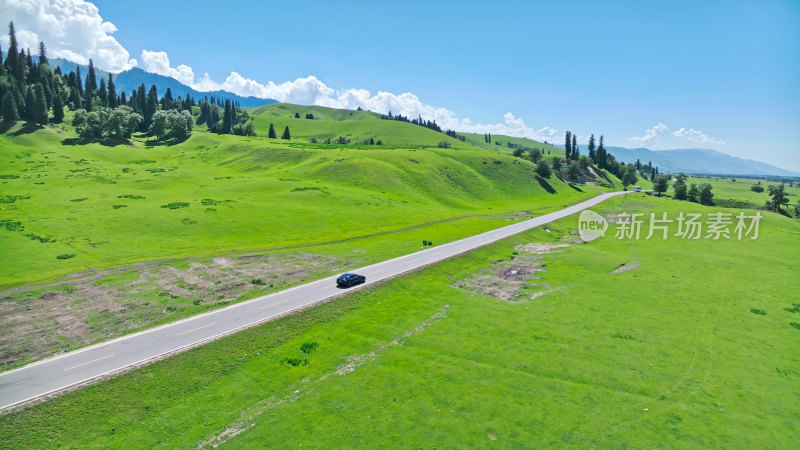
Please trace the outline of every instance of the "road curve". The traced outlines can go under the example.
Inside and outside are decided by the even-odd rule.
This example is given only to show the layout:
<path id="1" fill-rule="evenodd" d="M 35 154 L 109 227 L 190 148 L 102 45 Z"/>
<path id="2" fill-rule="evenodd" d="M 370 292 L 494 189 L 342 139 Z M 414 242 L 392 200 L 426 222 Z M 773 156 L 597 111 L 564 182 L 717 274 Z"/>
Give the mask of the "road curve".
<path id="1" fill-rule="evenodd" d="M 63 391 L 202 344 L 332 298 L 426 266 L 576 213 L 625 192 L 612 192 L 603 194 L 562 210 L 442 245 L 353 270 L 366 276 L 366 284 L 345 290 L 336 287 L 335 276 L 329 277 L 168 324 L 81 349 L 15 369 L 0 374 L 0 414 L 46 396 L 55 395 Z"/>

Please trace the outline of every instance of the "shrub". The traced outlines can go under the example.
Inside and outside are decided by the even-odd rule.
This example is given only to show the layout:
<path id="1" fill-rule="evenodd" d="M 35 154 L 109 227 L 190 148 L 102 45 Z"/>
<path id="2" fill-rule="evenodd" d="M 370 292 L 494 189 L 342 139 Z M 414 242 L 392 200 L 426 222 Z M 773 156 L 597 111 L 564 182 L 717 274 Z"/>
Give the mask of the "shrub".
<path id="1" fill-rule="evenodd" d="M 764 192 L 764 187 L 759 185 L 752 185 L 750 188 L 751 191 L 755 192 L 760 193 Z"/>
<path id="2" fill-rule="evenodd" d="M 765 315 L 767 314 L 766 311 L 759 309 L 755 308 L 751 308 L 750 311 L 751 313 L 759 315 Z"/>
<path id="3" fill-rule="evenodd" d="M 76 255 L 74 254 L 69 253 L 67 254 L 63 254 L 59 255 L 55 258 L 60 259 L 62 259 L 63 260 L 72 258 Z"/>
<path id="4" fill-rule="evenodd" d="M 612 335 L 612 338 L 625 340 L 629 340 L 633 341 L 636 339 L 635 338 L 628 334 L 616 333 Z"/>
<path id="5" fill-rule="evenodd" d="M 318 348 L 318 346 L 319 346 L 317 342 L 307 342 L 302 344 L 300 348 L 302 352 L 307 354 L 310 353 Z"/>
<path id="6" fill-rule="evenodd" d="M 450 142 L 446 141 L 441 141 L 437 144 L 438 148 L 450 148 L 451 146 Z"/>
<path id="7" fill-rule="evenodd" d="M 173 202 L 173 203 L 162 205 L 161 208 L 176 209 L 184 208 L 185 207 L 189 207 L 189 203 L 183 202 Z"/>
<path id="8" fill-rule="evenodd" d="M 283 361 L 295 367 L 302 365 L 304 366 L 309 364 L 307 359 L 295 358 L 285 358 Z"/>
<path id="9" fill-rule="evenodd" d="M 251 284 L 260 286 L 264 286 L 265 284 L 263 280 L 259 279 L 252 279 L 251 282 Z"/>

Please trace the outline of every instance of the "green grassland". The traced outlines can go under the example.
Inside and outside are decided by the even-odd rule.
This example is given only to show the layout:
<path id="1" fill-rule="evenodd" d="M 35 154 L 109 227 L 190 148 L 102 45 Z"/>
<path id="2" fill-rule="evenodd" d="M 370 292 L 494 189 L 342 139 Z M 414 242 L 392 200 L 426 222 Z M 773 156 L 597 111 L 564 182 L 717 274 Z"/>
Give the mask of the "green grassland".
<path id="1" fill-rule="evenodd" d="M 572 445 L 582 447 L 762 447 L 791 448 L 798 440 L 800 360 L 796 348 L 800 333 L 800 305 L 791 293 L 800 290 L 795 264 L 800 222 L 764 211 L 757 239 L 688 240 L 673 236 L 677 224 L 671 224 L 669 239 L 645 239 L 648 223 L 640 239 L 614 239 L 614 224 L 603 238 L 584 244 L 575 241 L 576 216 L 549 225 L 551 233 L 539 228 L 290 317 L 261 326 L 124 375 L 8 415 L 0 419 L 0 442 L 10 448 L 66 446 L 75 447 L 118 447 L 134 442 L 139 446 L 194 447 L 223 443 L 236 448 L 267 447 L 502 447 Z M 619 212 L 663 213 L 674 219 L 681 213 L 738 212 L 636 193 L 599 204 L 594 210 L 611 219 Z M 512 268 L 536 267 L 517 288 L 520 296 L 505 300 L 454 285 L 508 274 Z M 570 245 L 536 256 L 526 254 L 531 244 Z"/>
<path id="2" fill-rule="evenodd" d="M 466 138 L 464 142 L 484 148 L 508 153 L 512 153 L 513 149 L 508 146 L 508 142 L 523 148 L 528 147 L 534 149 L 539 149 L 545 152 L 547 156 L 564 156 L 564 149 L 549 144 L 545 144 L 540 142 L 525 138 L 514 137 L 502 135 L 492 135 L 492 143 L 486 143 L 483 134 L 469 133 L 458 133 Z"/>
<path id="3" fill-rule="evenodd" d="M 48 127 L 31 132 L 18 125 L 0 136 L 0 184 L 2 191 L 0 242 L 4 257 L 0 259 L 0 288 L 43 281 L 68 273 L 171 258 L 206 257 L 238 251 L 270 250 L 298 245 L 317 244 L 386 232 L 454 217 L 551 210 L 595 195 L 594 190 L 572 186 L 555 177 L 541 183 L 534 175 L 535 165 L 521 159 L 454 140 L 453 149 L 437 149 L 436 143 L 449 137 L 412 124 L 380 119 L 373 113 L 279 104 L 251 110 L 259 135 L 264 136 L 269 123 L 289 124 L 295 141 L 211 134 L 198 128 L 189 140 L 172 146 L 156 145 L 142 137 L 134 139 L 133 145 L 80 144 L 70 126 Z M 305 137 L 327 133 L 357 137 L 376 135 L 392 145 L 363 147 L 310 144 Z M 294 111 L 314 114 L 317 120 L 288 118 Z M 452 240 L 465 234 L 458 233 L 433 239 Z M 469 231 L 496 225 L 489 220 Z"/>
<path id="4" fill-rule="evenodd" d="M 687 184 L 694 183 L 698 185 L 705 183 L 711 184 L 713 188 L 714 198 L 715 202 L 724 204 L 742 207 L 764 207 L 765 202 L 770 198 L 768 191 L 768 186 L 781 184 L 780 183 L 763 180 L 743 178 L 721 177 L 715 177 L 708 176 L 704 177 L 688 177 Z M 800 202 L 800 189 L 796 186 L 790 188 L 787 184 L 785 190 L 790 200 L 790 206 Z M 759 193 L 751 190 L 752 186 L 759 183 L 764 188 L 764 192 Z"/>

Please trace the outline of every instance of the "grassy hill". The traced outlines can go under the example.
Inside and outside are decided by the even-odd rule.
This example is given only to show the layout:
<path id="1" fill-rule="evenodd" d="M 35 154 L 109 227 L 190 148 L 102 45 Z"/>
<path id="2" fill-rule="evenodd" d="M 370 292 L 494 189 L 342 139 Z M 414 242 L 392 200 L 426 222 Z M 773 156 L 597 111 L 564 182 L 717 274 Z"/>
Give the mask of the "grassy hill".
<path id="1" fill-rule="evenodd" d="M 0 286 L 6 287 L 48 279 L 71 272 L 174 257 L 211 256 L 234 251 L 259 250 L 339 240 L 398 229 L 440 219 L 475 214 L 493 214 L 561 206 L 595 194 L 590 190 L 573 187 L 555 177 L 543 183 L 536 179 L 532 163 L 496 151 L 490 152 L 417 125 L 382 119 L 371 112 L 275 104 L 252 110 L 259 136 L 265 136 L 270 122 L 280 129 L 288 124 L 295 140 L 290 141 L 211 134 L 198 129 L 188 141 L 172 146 L 154 145 L 144 137 L 135 138 L 132 146 L 81 145 L 70 126 L 33 129 L 16 125 L 0 136 L 0 175 L 4 194 L 0 243 L 6 256 L 0 263 Z M 326 136 L 381 137 L 388 145 L 363 147 L 310 144 L 306 138 Z M 313 113 L 318 120 L 295 119 L 293 113 Z M 441 139 L 453 141 L 452 149 L 435 148 Z"/>

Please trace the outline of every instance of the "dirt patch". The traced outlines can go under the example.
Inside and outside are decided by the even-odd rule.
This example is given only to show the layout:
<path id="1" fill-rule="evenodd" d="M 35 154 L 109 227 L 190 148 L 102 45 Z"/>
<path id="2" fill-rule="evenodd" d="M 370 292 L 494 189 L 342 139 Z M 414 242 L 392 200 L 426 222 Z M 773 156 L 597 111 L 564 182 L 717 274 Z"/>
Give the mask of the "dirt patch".
<path id="1" fill-rule="evenodd" d="M 567 244 L 546 244 L 532 243 L 523 245 L 517 244 L 510 260 L 501 260 L 490 262 L 490 267 L 482 269 L 468 278 L 456 280 L 451 286 L 490 296 L 511 303 L 522 303 L 539 297 L 552 290 L 538 292 L 531 294 L 525 289 L 531 287 L 550 287 L 546 284 L 532 282 L 531 280 L 542 279 L 535 274 L 544 271 L 544 261 L 541 255 L 563 251 L 561 249 L 571 246 Z"/>
<path id="2" fill-rule="evenodd" d="M 190 262 L 177 268 L 168 264 L 141 266 L 123 273 L 116 273 L 74 281 L 70 284 L 27 289 L 5 294 L 0 300 L 0 370 L 75 349 L 96 342 L 113 338 L 160 323 L 186 317 L 235 302 L 251 290 L 260 289 L 267 293 L 300 283 L 310 278 L 326 275 L 345 264 L 337 258 L 304 252 L 257 255 L 237 257 L 214 258 L 210 263 Z M 347 261 L 355 265 L 359 261 Z"/>
<path id="3" fill-rule="evenodd" d="M 637 261 L 632 261 L 634 262 L 623 263 L 618 266 L 610 273 L 615 274 L 623 273 L 628 271 L 633 270 L 639 267 L 639 262 Z"/>

